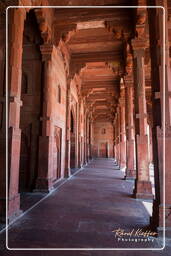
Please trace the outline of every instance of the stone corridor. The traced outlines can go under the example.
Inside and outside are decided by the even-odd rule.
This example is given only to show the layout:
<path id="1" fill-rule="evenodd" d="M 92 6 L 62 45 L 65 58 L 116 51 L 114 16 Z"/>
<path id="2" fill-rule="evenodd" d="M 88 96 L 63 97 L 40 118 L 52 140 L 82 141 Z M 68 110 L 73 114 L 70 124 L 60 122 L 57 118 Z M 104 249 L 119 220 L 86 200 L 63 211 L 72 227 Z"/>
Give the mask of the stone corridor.
<path id="1" fill-rule="evenodd" d="M 118 243 L 118 239 L 112 231 L 121 228 L 130 231 L 134 229 L 148 228 L 149 220 L 149 215 L 141 201 L 137 200 L 132 197 L 133 186 L 133 182 L 124 180 L 124 172 L 120 171 L 113 159 L 96 159 L 91 161 L 88 165 L 78 171 L 65 182 L 62 183 L 47 197 L 13 224 L 9 229 L 9 248 L 45 248 L 45 244 L 49 248 L 106 248 L 129 247 L 135 247 L 136 242 L 122 242 Z M 139 247 L 154 247 L 154 242 L 143 243 L 139 242 L 136 246 Z"/>
<path id="2" fill-rule="evenodd" d="M 5 222 L 9 225 L 8 248 L 24 248 L 20 250 L 11 251 L 5 248 L 5 232 L 1 232 L 2 238 L 0 242 L 0 256 L 53 255 L 76 255 L 75 248 L 80 248 L 79 255 L 104 255 L 103 250 L 107 248 L 144 248 L 143 252 L 129 251 L 107 252 L 111 255 L 129 255 L 133 256 L 148 255 L 169 255 L 171 232 L 171 164 L 170 158 L 171 144 L 171 0 L 71 0 L 0 0 L 0 7 L 0 212 L 0 230 L 4 228 Z M 156 232 L 157 236 L 149 235 L 149 241 L 136 241 L 137 235 L 136 231 L 140 233 L 148 231 Z M 36 252 L 34 248 L 63 248 L 62 253 L 43 250 Z M 166 249 L 162 251 L 155 251 L 156 248 L 161 248 L 164 241 L 163 233 L 166 235 Z M 66 248 L 72 248 L 74 252 L 65 252 Z M 126 234 L 118 236 L 119 230 Z M 87 248 L 94 248 L 99 251 L 91 251 Z M 148 253 L 145 249 L 154 250 Z M 31 248 L 28 252 L 25 248 Z"/>

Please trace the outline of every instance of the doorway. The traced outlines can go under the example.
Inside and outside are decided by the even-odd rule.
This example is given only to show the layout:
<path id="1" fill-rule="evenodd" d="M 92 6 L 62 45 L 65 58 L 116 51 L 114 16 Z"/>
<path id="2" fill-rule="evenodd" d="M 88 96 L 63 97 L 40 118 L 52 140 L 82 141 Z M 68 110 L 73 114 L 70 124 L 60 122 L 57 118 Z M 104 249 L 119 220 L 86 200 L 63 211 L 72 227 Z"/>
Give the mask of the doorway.
<path id="1" fill-rule="evenodd" d="M 108 143 L 106 142 L 101 142 L 99 146 L 99 157 L 103 158 L 107 158 L 108 156 Z"/>
<path id="2" fill-rule="evenodd" d="M 27 14 L 24 26 L 23 43 L 22 69 L 21 92 L 21 96 L 22 104 L 20 114 L 21 143 L 20 154 L 19 181 L 19 192 L 32 192 L 35 187 L 35 182 L 37 177 L 38 149 L 39 136 L 40 124 L 41 104 L 42 86 L 42 62 L 41 58 L 40 45 L 42 44 L 42 40 L 41 36 L 35 15 L 34 10 L 32 10 Z"/>

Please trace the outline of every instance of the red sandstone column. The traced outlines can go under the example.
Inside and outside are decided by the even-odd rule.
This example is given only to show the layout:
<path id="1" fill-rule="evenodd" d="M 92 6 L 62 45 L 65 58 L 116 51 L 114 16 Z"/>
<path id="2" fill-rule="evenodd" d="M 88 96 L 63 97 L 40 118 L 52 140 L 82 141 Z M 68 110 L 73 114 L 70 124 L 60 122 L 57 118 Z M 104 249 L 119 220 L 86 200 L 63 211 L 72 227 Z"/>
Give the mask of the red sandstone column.
<path id="1" fill-rule="evenodd" d="M 6 154 L 5 156 L 6 142 L 6 121 L 5 96 L 4 86 L 5 84 L 5 15 L 0 17 L 0 26 L 1 40 L 0 45 L 1 43 L 0 54 L 0 65 L 1 69 L 0 70 L 0 164 L 1 168 L 0 173 L 0 221 L 4 222 L 5 221 L 6 209 L 6 171 L 5 173 L 6 167 L 5 160 Z"/>
<path id="2" fill-rule="evenodd" d="M 117 157 L 117 127 L 116 126 L 117 118 L 115 114 L 115 118 L 113 124 L 114 129 L 113 127 L 114 135 L 114 158 L 116 161 Z"/>
<path id="3" fill-rule="evenodd" d="M 92 157 L 92 120 L 90 120 L 89 127 L 89 158 L 91 161 Z"/>
<path id="4" fill-rule="evenodd" d="M 153 199 L 152 188 L 151 183 L 149 179 L 149 154 L 148 147 L 147 124 L 147 111 L 146 107 L 145 88 L 145 80 L 144 61 L 144 57 L 145 43 L 138 39 L 134 39 L 136 40 L 132 40 L 132 44 L 134 53 L 134 60 L 136 69 L 135 70 L 135 87 L 136 93 L 135 98 L 136 110 L 135 108 L 136 114 L 136 146 L 137 164 L 136 169 L 137 167 L 137 178 L 135 184 L 135 189 L 134 191 L 136 198 L 149 199 Z"/>
<path id="5" fill-rule="evenodd" d="M 121 95 L 119 103 L 120 103 L 120 166 L 121 168 L 125 168 L 126 166 L 126 138 L 125 121 L 125 89 L 122 83 L 121 86 Z"/>
<path id="6" fill-rule="evenodd" d="M 78 158 L 77 167 L 80 168 L 81 166 L 81 130 L 80 132 L 81 127 L 80 112 L 81 103 L 81 99 L 79 96 L 78 103 L 78 107 L 77 111 L 79 112 L 77 112 L 78 120 L 77 118 L 78 122 L 78 155 L 77 160 Z"/>
<path id="7" fill-rule="evenodd" d="M 89 135 L 88 137 L 89 131 L 89 120 L 87 116 L 86 119 L 86 161 L 88 164 L 89 160 Z"/>
<path id="8" fill-rule="evenodd" d="M 152 165 L 153 163 L 153 151 L 152 146 L 153 148 L 152 141 L 152 125 L 150 121 L 149 123 L 149 161 Z"/>
<path id="9" fill-rule="evenodd" d="M 113 122 L 113 158 L 115 159 L 116 158 L 115 149 L 115 119 Z"/>
<path id="10" fill-rule="evenodd" d="M 20 99 L 21 91 L 21 84 L 22 62 L 23 38 L 24 22 L 26 15 L 25 9 L 9 9 L 9 41 L 8 43 L 9 47 L 8 70 L 9 78 L 8 82 L 9 90 L 9 135 L 8 133 L 9 139 L 9 183 L 8 206 L 8 216 L 10 220 L 21 212 L 19 210 L 20 206 L 20 197 L 18 192 L 19 176 L 20 147 L 21 131 L 19 127 L 20 119 L 20 108 L 22 104 Z"/>
<path id="11" fill-rule="evenodd" d="M 163 54 L 163 43 L 162 45 L 163 26 L 161 25 L 159 29 L 160 41 L 158 40 L 159 45 L 161 62 L 159 67 L 160 81 L 160 89 L 161 93 L 160 96 L 161 108 L 163 111 L 163 104 L 165 104 L 165 128 L 164 127 L 164 121 L 162 118 L 162 126 L 161 131 L 158 126 L 158 134 L 160 142 L 159 147 L 161 144 L 161 138 L 165 129 L 165 167 L 163 162 L 163 157 L 159 154 L 160 168 L 159 166 L 160 174 L 160 200 L 159 213 L 160 211 L 159 220 L 159 226 L 163 227 L 162 226 L 163 222 L 163 208 L 164 210 L 163 192 L 165 188 L 165 212 L 166 232 L 166 236 L 171 237 L 171 162 L 170 158 L 171 152 L 171 55 L 170 51 L 171 37 L 171 16 L 168 15 L 169 9 L 169 1 L 163 1 L 166 9 L 166 31 L 165 52 L 165 58 L 166 62 L 163 64 L 164 59 L 162 58 Z M 165 187 L 163 190 L 163 174 L 164 166 L 165 168 Z M 162 20 L 162 12 L 158 10 L 159 20 Z M 165 87 L 165 103 L 163 100 L 163 95 L 164 85 Z M 165 64 L 166 69 L 164 74 L 163 66 L 161 66 Z M 165 85 L 163 78 L 165 75 Z M 163 118 L 163 112 L 162 115 Z M 158 0 L 157 3 L 158 5 Z"/>
<path id="12" fill-rule="evenodd" d="M 120 110 L 119 105 L 117 109 L 116 126 L 117 131 L 116 144 L 116 152 L 117 158 L 116 160 L 118 165 L 120 166 Z"/>
<path id="13" fill-rule="evenodd" d="M 115 149 L 116 161 L 118 164 L 118 112 L 116 112 L 116 116 L 115 127 L 116 131 L 115 136 Z"/>
<path id="14" fill-rule="evenodd" d="M 71 93 L 70 89 L 71 79 L 68 78 L 67 80 L 67 84 L 66 101 L 66 140 L 65 157 L 65 177 L 69 177 L 71 173 L 70 172 L 70 149 L 71 145 L 70 136 L 70 129 L 71 119 L 70 121 L 71 114 L 70 116 L 71 108 Z"/>
<path id="15" fill-rule="evenodd" d="M 84 110 L 84 159 L 83 164 L 87 164 L 88 160 L 87 159 L 87 118 L 85 109 Z M 85 105 L 83 106 L 85 107 Z"/>
<path id="16" fill-rule="evenodd" d="M 170 191 L 171 185 L 171 163 L 170 159 L 171 145 L 171 72 L 171 58 L 169 50 L 169 44 L 171 41 L 170 30 L 171 26 L 171 22 L 168 16 L 167 1 L 164 1 L 163 4 L 166 8 L 166 20 L 164 21 L 166 26 L 166 41 L 164 41 L 163 34 L 163 10 L 155 8 L 155 9 L 149 11 L 149 22 L 150 39 L 151 61 L 152 93 L 152 100 L 153 122 L 152 133 L 153 147 L 153 151 L 155 187 L 155 198 L 153 206 L 153 212 L 151 224 L 158 229 L 158 233 L 159 232 L 163 233 L 163 222 L 165 218 L 166 230 L 166 235 L 171 236 L 171 195 Z M 154 5 L 158 6 L 162 1 L 156 0 Z M 163 144 L 165 141 L 165 155 L 163 155 Z M 165 102 L 163 102 L 163 97 L 164 89 L 165 87 Z M 165 173 L 165 188 L 163 185 L 164 171 Z M 164 103 L 165 105 L 165 120 L 163 111 Z M 165 54 L 163 51 L 163 43 L 165 46 Z M 164 64 L 164 54 L 166 62 Z M 164 191 L 165 193 L 165 203 L 164 200 Z M 164 75 L 164 67 L 166 72 Z M 164 81 L 164 76 L 165 78 L 165 84 Z M 159 23 L 158 21 L 162 21 Z"/>
<path id="17" fill-rule="evenodd" d="M 43 103 L 43 115 L 41 119 L 42 123 L 42 132 L 40 137 L 39 138 L 39 148 L 38 171 L 38 175 L 36 183 L 36 190 L 41 191 L 49 192 L 53 187 L 53 126 L 52 117 L 53 103 L 52 98 L 53 94 L 52 87 L 52 61 L 51 61 L 53 49 L 53 45 L 49 44 L 45 44 L 41 46 L 42 59 L 44 63 L 44 85 L 43 92 L 44 90 Z"/>
<path id="18" fill-rule="evenodd" d="M 88 118 L 87 129 L 87 141 L 88 155 L 88 161 L 92 160 L 91 159 L 91 124 L 90 117 Z"/>
<path id="19" fill-rule="evenodd" d="M 127 154 L 126 163 L 126 172 L 125 179 L 134 179 L 136 178 L 135 163 L 135 133 L 134 120 L 134 116 L 133 91 L 133 81 L 132 77 L 127 76 L 126 78 L 125 76 L 126 93 L 126 97 L 125 95 L 126 101 L 126 110 L 127 134 L 127 141 L 126 156 Z"/>

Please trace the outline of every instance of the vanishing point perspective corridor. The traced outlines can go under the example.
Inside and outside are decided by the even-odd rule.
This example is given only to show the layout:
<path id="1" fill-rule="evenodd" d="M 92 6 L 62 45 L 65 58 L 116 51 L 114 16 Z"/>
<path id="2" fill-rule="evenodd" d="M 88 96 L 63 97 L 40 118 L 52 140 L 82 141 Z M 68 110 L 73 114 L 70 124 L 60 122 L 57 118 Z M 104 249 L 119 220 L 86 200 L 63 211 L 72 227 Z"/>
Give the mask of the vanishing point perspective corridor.
<path id="1" fill-rule="evenodd" d="M 142 249 L 142 253 L 147 249 L 150 256 L 156 254 L 169 253 L 171 233 L 171 54 L 171 0 L 14 0 L 0 0 L 0 237 L 0 255 L 27 256 L 25 250 L 37 250 L 40 256 L 44 256 L 47 249 L 87 249 L 86 255 L 92 255 L 93 250 L 114 249 Z"/>

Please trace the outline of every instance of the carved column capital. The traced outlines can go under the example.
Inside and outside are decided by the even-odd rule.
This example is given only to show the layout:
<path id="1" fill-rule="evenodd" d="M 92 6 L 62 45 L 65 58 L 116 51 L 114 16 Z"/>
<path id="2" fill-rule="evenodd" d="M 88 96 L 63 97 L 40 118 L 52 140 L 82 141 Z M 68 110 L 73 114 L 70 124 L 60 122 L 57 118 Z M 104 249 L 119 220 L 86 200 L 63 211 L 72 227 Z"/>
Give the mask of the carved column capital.
<path id="1" fill-rule="evenodd" d="M 124 77 L 124 81 L 126 89 L 128 87 L 133 87 L 134 82 L 133 77 L 132 75 L 127 75 L 125 76 Z"/>
<path id="2" fill-rule="evenodd" d="M 42 55 L 42 61 L 50 61 L 52 56 L 52 53 L 54 48 L 53 44 L 44 44 L 40 46 L 40 50 Z"/>
<path id="3" fill-rule="evenodd" d="M 147 40 L 143 39 L 141 39 L 135 38 L 137 39 L 133 39 L 131 42 L 132 47 L 134 55 L 134 57 L 142 56 L 142 58 L 145 54 L 145 50 L 148 46 L 148 44 Z"/>

